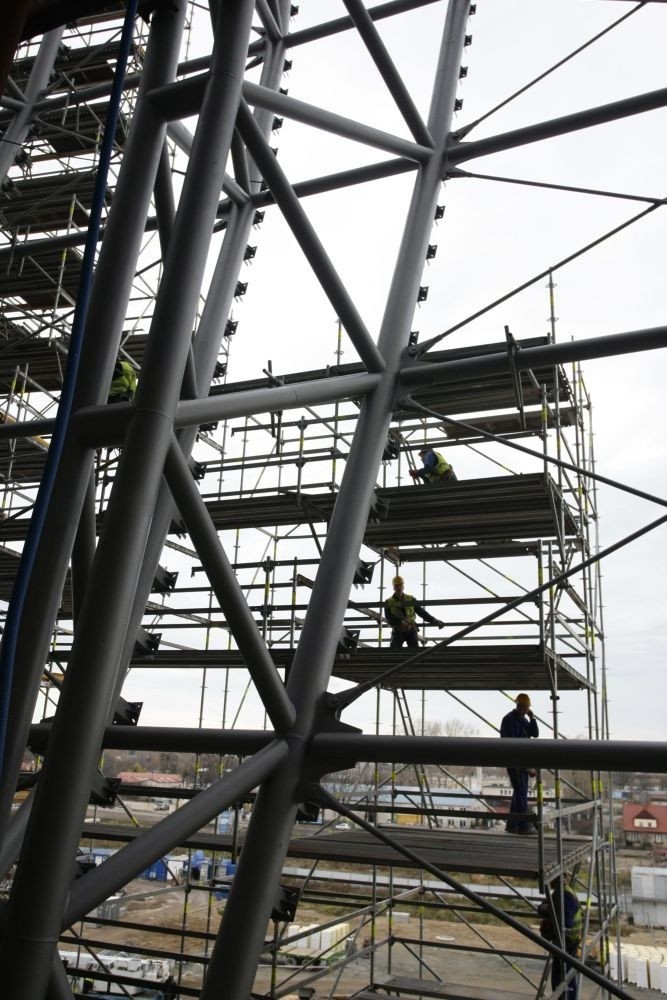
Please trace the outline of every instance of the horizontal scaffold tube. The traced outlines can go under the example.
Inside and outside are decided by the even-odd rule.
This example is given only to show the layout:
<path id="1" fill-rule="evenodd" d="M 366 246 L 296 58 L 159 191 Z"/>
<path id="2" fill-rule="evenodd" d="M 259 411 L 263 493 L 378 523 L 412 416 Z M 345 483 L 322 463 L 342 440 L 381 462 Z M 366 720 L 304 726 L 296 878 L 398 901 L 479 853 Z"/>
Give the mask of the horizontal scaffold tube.
<path id="1" fill-rule="evenodd" d="M 267 778 L 285 759 L 288 745 L 282 741 L 276 741 L 224 776 L 114 855 L 103 865 L 81 878 L 72 886 L 63 923 L 64 928 L 81 919 L 93 908 L 159 858 L 192 835 L 214 817 Z"/>
<path id="2" fill-rule="evenodd" d="M 360 397 L 372 391 L 379 383 L 380 375 L 362 373 L 321 379 L 290 385 L 227 393 L 193 400 L 181 401 L 178 406 L 175 422 L 175 428 L 194 426 L 203 423 L 295 408 L 305 405 L 314 405 Z M 73 419 L 73 424 L 79 434 L 97 445 L 110 444 L 121 440 L 127 423 L 134 410 L 132 404 L 119 403 L 113 406 L 81 408 Z M 27 437 L 51 434 L 55 421 L 41 420 L 0 424 L 0 439 Z"/>
<path id="3" fill-rule="evenodd" d="M 667 743 L 642 741 L 540 740 L 480 738 L 373 736 L 323 733 L 313 738 L 312 753 L 327 760 L 337 761 L 336 770 L 349 768 L 356 761 L 436 764 L 440 763 L 512 767 L 651 772 L 667 773 Z"/>
<path id="4" fill-rule="evenodd" d="M 632 741 L 532 740 L 467 737 L 412 737 L 378 736 L 350 733 L 322 733 L 312 738 L 310 752 L 331 762 L 330 772 L 346 769 L 357 761 L 436 764 L 458 764 L 614 771 L 626 771 L 667 773 L 667 742 Z M 251 754 L 268 745 L 276 736 L 274 732 L 255 730 L 232 730 L 130 726 L 116 725 L 105 729 L 103 744 L 104 749 L 114 749 L 233 754 L 238 755 Z M 40 723 L 31 727 L 29 748 L 40 755 L 46 751 L 52 724 Z"/>
<path id="5" fill-rule="evenodd" d="M 260 730 L 233 730 L 112 725 L 105 729 L 102 745 L 105 749 L 123 749 L 202 753 L 206 752 L 244 756 L 258 752 L 277 738 L 275 732 Z M 34 724 L 30 729 L 29 744 L 34 753 L 42 754 L 46 752 L 52 726 L 51 722 Z"/>
<path id="6" fill-rule="evenodd" d="M 667 347 L 667 326 L 652 328 L 529 348 L 518 348 L 512 353 L 511 366 L 518 370 L 527 370 L 536 367 L 580 361 L 657 349 Z M 429 354 L 423 355 L 420 363 L 403 371 L 400 380 L 401 388 L 407 390 L 427 385 L 440 385 L 460 378 L 503 373 L 510 369 L 510 360 L 506 351 L 478 357 L 471 357 L 453 361 L 426 364 Z"/>

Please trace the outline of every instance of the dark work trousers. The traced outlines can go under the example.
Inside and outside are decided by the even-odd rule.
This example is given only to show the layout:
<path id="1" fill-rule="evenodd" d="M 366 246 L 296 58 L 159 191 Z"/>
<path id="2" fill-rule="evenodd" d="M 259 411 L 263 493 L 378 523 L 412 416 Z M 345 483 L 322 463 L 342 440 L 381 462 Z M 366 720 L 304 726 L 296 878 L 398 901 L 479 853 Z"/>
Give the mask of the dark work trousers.
<path id="1" fill-rule="evenodd" d="M 555 990 L 562 982 L 570 968 L 569 964 L 553 956 L 552 959 L 551 980 L 552 990 Z M 567 990 L 560 996 L 565 1000 L 577 1000 L 578 992 L 577 973 L 568 981 Z M 579 949 L 579 941 L 573 942 L 566 942 L 565 950 L 574 957 L 577 957 Z"/>
<path id="2" fill-rule="evenodd" d="M 390 645 L 390 649 L 398 649 L 402 647 L 404 643 L 410 648 L 419 649 L 418 632 L 416 629 L 412 628 L 401 631 L 393 631 Z"/>
<path id="3" fill-rule="evenodd" d="M 513 790 L 510 807 L 510 812 L 518 814 L 527 815 L 528 811 L 528 771 L 524 769 L 512 768 L 508 768 L 507 771 Z M 510 818 L 507 824 L 507 830 L 510 832 L 528 832 L 531 828 L 531 824 L 527 821 L 523 821 Z"/>

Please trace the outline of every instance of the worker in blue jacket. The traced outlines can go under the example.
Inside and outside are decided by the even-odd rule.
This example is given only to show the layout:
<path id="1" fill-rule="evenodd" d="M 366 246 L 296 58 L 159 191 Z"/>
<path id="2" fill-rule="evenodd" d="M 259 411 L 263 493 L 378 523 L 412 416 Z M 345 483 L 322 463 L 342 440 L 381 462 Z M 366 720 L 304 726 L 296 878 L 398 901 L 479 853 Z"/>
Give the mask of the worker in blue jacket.
<path id="1" fill-rule="evenodd" d="M 523 768 L 508 768 L 507 771 L 513 790 L 509 813 L 516 815 L 510 817 L 506 826 L 507 832 L 518 834 L 531 834 L 536 833 L 528 818 L 528 779 L 535 776 L 535 771 Z M 539 734 L 538 726 L 531 708 L 530 697 L 525 693 L 519 693 L 515 700 L 515 708 L 502 719 L 500 733 L 501 738 L 537 738 Z"/>

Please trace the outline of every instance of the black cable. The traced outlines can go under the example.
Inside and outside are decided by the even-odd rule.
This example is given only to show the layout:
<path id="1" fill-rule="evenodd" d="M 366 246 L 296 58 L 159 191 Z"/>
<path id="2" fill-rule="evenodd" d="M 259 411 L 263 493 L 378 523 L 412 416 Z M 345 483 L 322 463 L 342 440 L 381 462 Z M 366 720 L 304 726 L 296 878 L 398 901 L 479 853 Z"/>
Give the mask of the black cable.
<path id="1" fill-rule="evenodd" d="M 460 329 L 493 309 L 566 265 L 651 213 L 666 202 L 661 200 L 657 204 L 653 204 L 636 215 L 608 231 L 583 247 L 540 272 L 494 301 L 478 310 L 453 326 L 420 345 L 415 356 L 421 358 L 425 353 L 450 334 Z"/>
<path id="2" fill-rule="evenodd" d="M 496 112 L 504 107 L 572 59 L 642 8 L 645 4 L 643 0 L 636 7 L 627 12 L 614 22 L 538 76 L 471 123 L 456 132 L 456 137 L 459 139 L 467 135 L 476 127 Z"/>

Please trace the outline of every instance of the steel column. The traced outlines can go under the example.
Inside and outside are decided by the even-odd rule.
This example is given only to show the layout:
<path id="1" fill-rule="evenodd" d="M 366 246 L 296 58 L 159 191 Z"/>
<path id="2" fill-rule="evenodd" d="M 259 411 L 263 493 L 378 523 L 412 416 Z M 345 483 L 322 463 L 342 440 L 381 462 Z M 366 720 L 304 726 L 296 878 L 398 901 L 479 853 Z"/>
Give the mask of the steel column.
<path id="1" fill-rule="evenodd" d="M 4 183 L 8 172 L 21 148 L 26 137 L 36 110 L 37 100 L 48 83 L 58 51 L 63 31 L 62 27 L 47 33 L 42 40 L 28 82 L 25 93 L 25 102 L 17 112 L 0 140 L 0 186 Z"/>
<path id="2" fill-rule="evenodd" d="M 469 6 L 466 0 L 451 0 L 447 14 L 432 107 L 435 139 L 442 144 L 417 180 L 389 296 L 381 337 L 381 350 L 388 368 L 376 390 L 363 404 L 325 544 L 318 573 L 287 687 L 298 712 L 286 765 L 258 793 L 243 852 L 208 969 L 201 1000 L 212 1000 L 223 990 L 228 1000 L 245 1000 L 249 995 L 299 798 L 303 793 L 303 774 L 308 751 L 308 741 L 316 724 L 316 709 L 328 683 L 340 629 L 390 421 L 394 389 L 401 353 L 407 342 L 439 186 L 441 156 L 454 105 L 455 92 Z M 263 155 L 260 167 L 271 172 L 266 181 L 284 182 Z M 275 847 L 269 856 L 264 848 L 266 829 L 271 829 Z M 414 261 L 415 247 L 423 247 L 425 253 Z M 253 142 L 251 153 L 264 152 Z M 252 132 L 247 128 L 243 137 L 253 140 Z M 248 121 L 245 112 L 241 119 L 242 126 Z"/>
<path id="3" fill-rule="evenodd" d="M 10 901 L 10 927 L 6 947 L 14 962 L 8 977 L 17 1000 L 40 997 L 44 991 L 69 885 L 68 858 L 72 858 L 90 790 L 95 760 L 114 687 L 129 612 L 131 608 L 178 399 L 206 258 L 201 234 L 212 230 L 236 113 L 253 10 L 252 0 L 226 4 L 214 52 L 209 88 L 204 102 L 157 302 L 136 401 L 136 415 L 128 431 L 69 666 Z M 48 864 L 52 887 L 47 906 L 34 893 Z M 59 840 L 54 845 L 50 823 L 59 818 Z M 182 259 L 189 260 L 189 270 L 183 274 Z M 106 609 L 100 621 L 99 608 Z"/>
<path id="4" fill-rule="evenodd" d="M 269 717 L 279 732 L 289 729 L 295 719 L 294 708 L 286 693 L 285 688 L 259 631 L 203 501 L 194 482 L 186 460 L 176 441 L 172 439 L 165 467 L 165 475 L 177 507 L 185 523 L 208 577 Z"/>
<path id="5" fill-rule="evenodd" d="M 77 382 L 75 408 L 105 401 L 121 333 L 153 185 L 153 178 L 164 139 L 164 124 L 158 121 L 140 94 L 95 274 Z M 80 512 L 92 470 L 92 453 L 72 435 L 66 441 L 24 607 L 23 621 L 30 624 L 21 628 L 18 638 L 5 763 L 0 782 L 0 831 L 8 815 L 53 625 L 55 621 Z M 175 6 L 155 12 L 144 68 L 144 87 L 172 78 L 176 67 L 186 0 L 179 0 Z"/>

